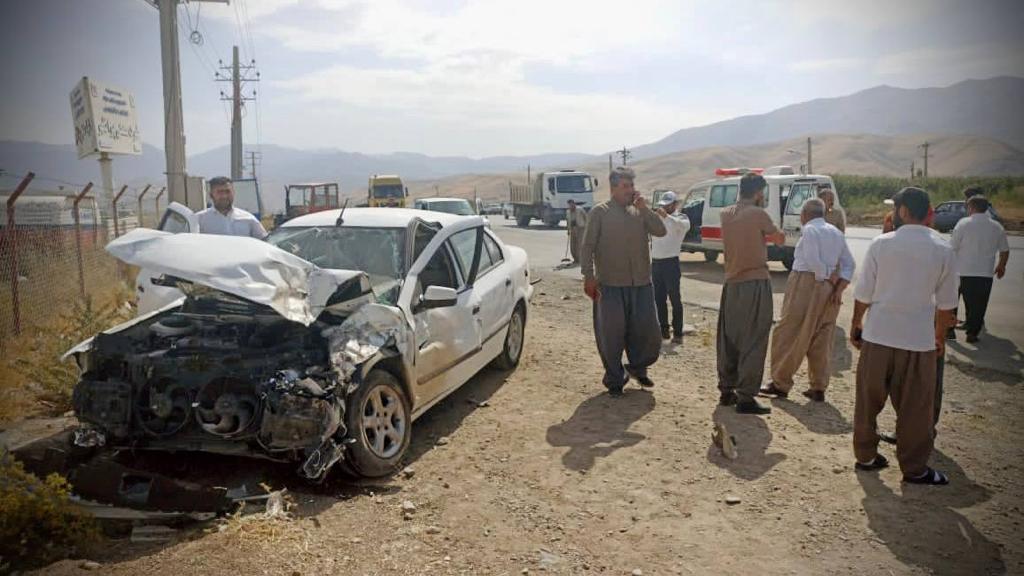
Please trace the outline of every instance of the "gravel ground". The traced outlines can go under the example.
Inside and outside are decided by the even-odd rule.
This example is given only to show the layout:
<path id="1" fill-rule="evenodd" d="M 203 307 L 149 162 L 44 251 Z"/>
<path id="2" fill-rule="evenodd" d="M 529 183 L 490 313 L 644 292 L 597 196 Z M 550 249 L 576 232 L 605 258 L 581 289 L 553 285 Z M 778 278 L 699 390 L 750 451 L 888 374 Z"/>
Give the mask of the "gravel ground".
<path id="1" fill-rule="evenodd" d="M 549 274 L 539 286 L 527 325 L 527 347 L 520 367 L 512 373 L 484 372 L 415 423 L 407 471 L 385 482 L 354 484 L 337 477 L 314 489 L 291 482 L 291 518 L 263 519 L 256 515 L 218 520 L 182 530 L 172 542 L 140 546 L 118 538 L 90 557 L 104 574 L 537 574 L 967 574 L 1024 574 L 1023 485 L 1020 379 L 951 365 L 946 371 L 946 397 L 933 464 L 951 475 L 951 487 L 902 486 L 897 468 L 867 475 L 852 471 L 851 425 L 856 354 L 843 343 L 835 348 L 835 373 L 826 404 L 810 404 L 797 392 L 790 401 L 774 400 L 770 417 L 741 416 L 717 406 L 714 340 L 715 312 L 690 307 L 686 319 L 697 328 L 681 347 L 668 346 L 650 374 L 657 384 L 652 393 L 631 386 L 620 400 L 602 394 L 600 364 L 592 338 L 589 307 L 577 280 Z M 739 458 L 729 461 L 710 442 L 714 422 L 722 422 L 737 439 Z M 82 559 L 54 564 L 39 573 L 80 574 Z M 883 423 L 891 430 L 893 417 L 887 409 Z M 281 479 L 280 470 L 265 469 L 269 477 Z M 795 392 L 807 381 L 801 372 Z"/>

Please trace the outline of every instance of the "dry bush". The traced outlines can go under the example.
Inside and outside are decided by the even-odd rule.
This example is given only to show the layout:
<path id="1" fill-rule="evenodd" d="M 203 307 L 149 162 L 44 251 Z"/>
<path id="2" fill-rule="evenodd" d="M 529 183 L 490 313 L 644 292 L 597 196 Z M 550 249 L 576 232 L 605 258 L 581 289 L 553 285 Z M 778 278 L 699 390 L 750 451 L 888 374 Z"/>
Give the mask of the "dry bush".
<path id="1" fill-rule="evenodd" d="M 0 573 L 41 566 L 77 553 L 99 542 L 100 533 L 94 518 L 74 506 L 69 499 L 69 485 L 63 477 L 53 474 L 42 480 L 24 470 L 20 462 L 15 461 L 9 453 L 4 452 L 0 454 L 0 544 Z"/>

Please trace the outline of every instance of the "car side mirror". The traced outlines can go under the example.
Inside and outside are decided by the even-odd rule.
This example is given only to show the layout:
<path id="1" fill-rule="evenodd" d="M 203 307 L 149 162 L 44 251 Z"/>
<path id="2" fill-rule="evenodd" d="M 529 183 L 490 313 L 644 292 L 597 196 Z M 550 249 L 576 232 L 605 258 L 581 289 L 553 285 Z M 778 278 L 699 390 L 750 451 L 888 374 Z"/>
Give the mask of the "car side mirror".
<path id="1" fill-rule="evenodd" d="M 457 302 L 458 294 L 455 289 L 447 287 L 433 285 L 427 287 L 426 291 L 420 300 L 419 309 L 430 309 L 454 306 Z"/>
<path id="2" fill-rule="evenodd" d="M 594 178 L 593 181 L 593 187 L 596 188 L 600 186 L 599 181 L 597 178 Z"/>

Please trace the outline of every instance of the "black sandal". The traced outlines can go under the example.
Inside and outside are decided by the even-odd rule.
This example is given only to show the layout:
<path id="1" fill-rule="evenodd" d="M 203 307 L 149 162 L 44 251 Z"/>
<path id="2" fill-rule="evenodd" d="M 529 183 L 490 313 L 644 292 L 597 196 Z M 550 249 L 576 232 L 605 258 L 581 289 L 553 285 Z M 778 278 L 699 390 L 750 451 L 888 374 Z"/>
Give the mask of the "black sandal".
<path id="1" fill-rule="evenodd" d="M 949 484 L 949 478 L 943 473 L 929 467 L 923 475 L 916 477 L 910 477 L 904 476 L 902 480 L 906 483 L 928 485 L 945 485 Z"/>
<path id="2" fill-rule="evenodd" d="M 871 462 L 866 464 L 859 462 L 855 462 L 855 468 L 860 471 L 873 471 L 883 469 L 889 466 L 888 460 L 882 455 L 878 454 Z"/>

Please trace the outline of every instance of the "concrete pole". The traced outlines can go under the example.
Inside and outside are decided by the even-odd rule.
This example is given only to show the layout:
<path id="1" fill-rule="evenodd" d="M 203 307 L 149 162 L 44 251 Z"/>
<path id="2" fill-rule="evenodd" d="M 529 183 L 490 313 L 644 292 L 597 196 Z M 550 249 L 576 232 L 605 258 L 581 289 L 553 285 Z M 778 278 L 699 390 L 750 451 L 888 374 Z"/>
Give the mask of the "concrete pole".
<path id="1" fill-rule="evenodd" d="M 164 101 L 166 174 L 170 201 L 176 201 L 186 205 L 185 177 L 186 173 L 185 142 L 181 98 L 181 85 L 177 17 L 178 0 L 159 0 L 160 31 Z"/>
<path id="2" fill-rule="evenodd" d="M 807 174 L 813 174 L 812 161 L 812 142 L 810 136 L 807 139 Z"/>
<path id="3" fill-rule="evenodd" d="M 113 194 L 112 159 L 107 152 L 101 152 L 98 161 L 100 166 L 101 178 L 101 191 L 99 203 L 101 216 L 105 224 L 109 216 L 110 212 L 109 208 L 113 199 Z"/>
<path id="4" fill-rule="evenodd" d="M 232 61 L 232 99 L 233 109 L 231 129 L 231 179 L 236 180 L 243 178 L 243 155 L 241 106 L 242 102 L 241 93 L 241 84 L 238 46 L 233 46 Z"/>

